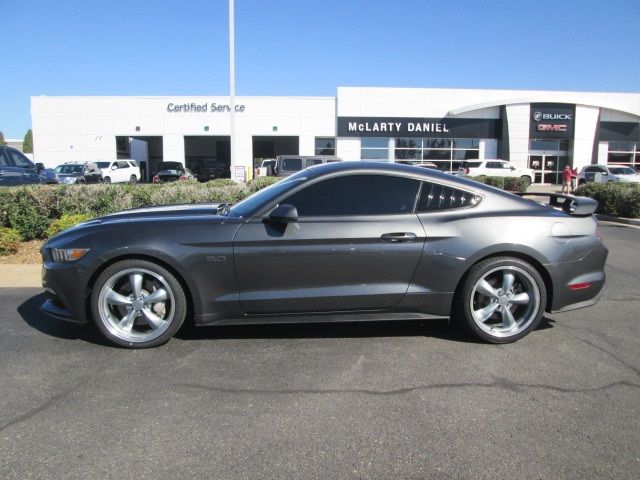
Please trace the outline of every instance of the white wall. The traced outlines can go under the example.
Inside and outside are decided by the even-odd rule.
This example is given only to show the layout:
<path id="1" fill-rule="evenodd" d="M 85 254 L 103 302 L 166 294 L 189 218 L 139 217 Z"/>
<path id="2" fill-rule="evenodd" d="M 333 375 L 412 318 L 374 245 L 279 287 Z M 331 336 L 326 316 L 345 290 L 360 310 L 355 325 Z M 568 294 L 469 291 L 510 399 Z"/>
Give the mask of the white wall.
<path id="1" fill-rule="evenodd" d="M 577 105 L 576 108 L 574 124 L 574 139 L 573 162 L 573 167 L 579 170 L 584 166 L 591 164 L 593 154 L 594 140 L 601 108 L 589 106 Z"/>

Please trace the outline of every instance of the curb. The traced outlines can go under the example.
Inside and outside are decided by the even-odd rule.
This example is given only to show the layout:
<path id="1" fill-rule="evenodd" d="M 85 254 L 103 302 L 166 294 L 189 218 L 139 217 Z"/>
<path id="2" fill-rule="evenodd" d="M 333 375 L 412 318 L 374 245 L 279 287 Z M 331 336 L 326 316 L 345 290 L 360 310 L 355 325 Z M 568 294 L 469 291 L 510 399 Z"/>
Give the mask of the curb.
<path id="1" fill-rule="evenodd" d="M 0 264 L 0 288 L 42 288 L 42 264 Z"/>
<path id="2" fill-rule="evenodd" d="M 608 222 L 624 224 L 634 226 L 640 226 L 640 219 L 634 219 L 617 217 L 601 214 L 597 214 L 596 217 L 599 221 L 604 221 Z"/>

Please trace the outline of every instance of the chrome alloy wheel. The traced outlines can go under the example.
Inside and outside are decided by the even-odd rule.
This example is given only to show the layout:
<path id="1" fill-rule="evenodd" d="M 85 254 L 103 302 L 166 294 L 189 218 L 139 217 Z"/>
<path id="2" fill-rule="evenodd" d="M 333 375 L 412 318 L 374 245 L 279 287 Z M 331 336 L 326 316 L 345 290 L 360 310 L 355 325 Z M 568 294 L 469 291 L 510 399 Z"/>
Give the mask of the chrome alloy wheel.
<path id="1" fill-rule="evenodd" d="M 148 342 L 159 337 L 170 327 L 175 315 L 175 300 L 173 291 L 166 280 L 159 274 L 145 268 L 131 268 L 116 272 L 107 279 L 100 290 L 98 301 L 98 312 L 102 323 L 113 336 L 128 342 L 137 343 Z"/>
<path id="2" fill-rule="evenodd" d="M 476 281 L 470 296 L 470 310 L 473 321 L 481 330 L 494 337 L 508 337 L 517 335 L 527 329 L 536 318 L 541 307 L 541 295 L 537 283 L 529 273 L 517 266 L 499 266 L 486 272 Z"/>

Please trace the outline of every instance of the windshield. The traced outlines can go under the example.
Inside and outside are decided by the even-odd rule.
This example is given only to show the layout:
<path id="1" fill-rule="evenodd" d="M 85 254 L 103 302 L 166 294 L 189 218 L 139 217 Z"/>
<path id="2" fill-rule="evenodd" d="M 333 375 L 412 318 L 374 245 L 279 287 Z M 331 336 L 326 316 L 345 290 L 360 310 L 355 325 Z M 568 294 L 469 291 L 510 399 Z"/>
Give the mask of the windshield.
<path id="1" fill-rule="evenodd" d="M 62 165 L 55 168 L 57 169 L 58 173 L 65 174 L 77 174 L 82 173 L 83 167 L 83 165 Z"/>
<path id="2" fill-rule="evenodd" d="M 636 172 L 632 169 L 628 167 L 610 167 L 609 170 L 611 174 L 618 175 L 629 175 L 636 174 Z"/>
<path id="3" fill-rule="evenodd" d="M 299 172 L 267 187 L 251 195 L 232 207 L 229 212 L 236 217 L 245 217 L 249 215 L 261 206 L 273 200 L 288 190 L 291 189 L 307 180 L 307 173 Z"/>

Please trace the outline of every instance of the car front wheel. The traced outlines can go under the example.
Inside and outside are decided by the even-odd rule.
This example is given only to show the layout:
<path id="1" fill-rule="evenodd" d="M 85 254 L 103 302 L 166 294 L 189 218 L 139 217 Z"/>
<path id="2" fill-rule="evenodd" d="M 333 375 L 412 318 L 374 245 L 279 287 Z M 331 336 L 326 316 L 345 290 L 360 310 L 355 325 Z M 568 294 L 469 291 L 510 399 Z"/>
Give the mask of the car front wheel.
<path id="1" fill-rule="evenodd" d="M 186 298 L 183 288 L 173 274 L 158 264 L 143 260 L 124 260 L 111 265 L 100 274 L 91 295 L 91 310 L 94 322 L 103 335 L 116 344 L 130 348 L 146 348 L 163 344 L 175 334 L 184 321 L 186 314 Z"/>
<path id="2" fill-rule="evenodd" d="M 109 177 L 104 177 L 103 179 L 103 183 L 111 183 L 111 178 Z"/>
<path id="3" fill-rule="evenodd" d="M 129 183 L 133 185 L 137 183 L 137 179 L 135 175 L 131 175 L 129 182 Z"/>
<path id="4" fill-rule="evenodd" d="M 475 336 L 493 343 L 511 343 L 523 337 L 538 326 L 542 318 L 546 301 L 546 290 L 544 282 L 537 270 L 528 263 L 520 259 L 511 257 L 497 257 L 482 261 L 471 268 L 456 297 L 454 308 L 454 318 L 468 328 Z"/>

